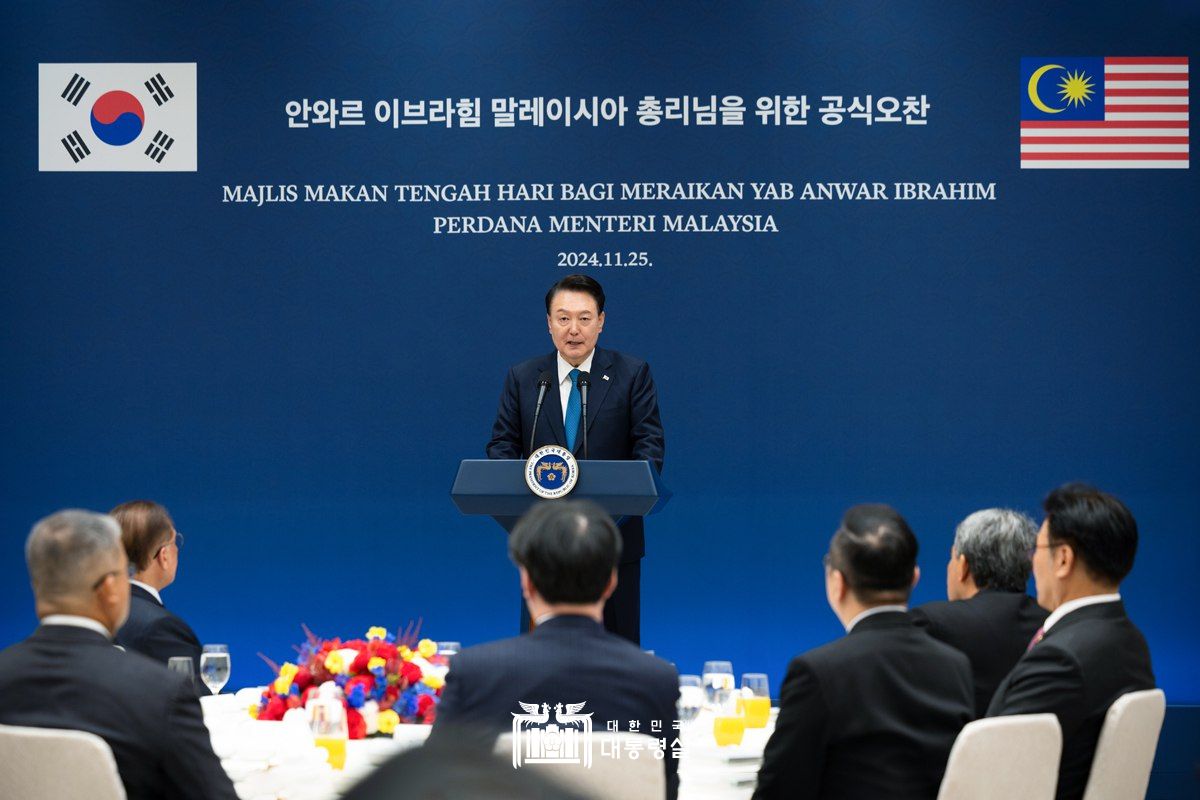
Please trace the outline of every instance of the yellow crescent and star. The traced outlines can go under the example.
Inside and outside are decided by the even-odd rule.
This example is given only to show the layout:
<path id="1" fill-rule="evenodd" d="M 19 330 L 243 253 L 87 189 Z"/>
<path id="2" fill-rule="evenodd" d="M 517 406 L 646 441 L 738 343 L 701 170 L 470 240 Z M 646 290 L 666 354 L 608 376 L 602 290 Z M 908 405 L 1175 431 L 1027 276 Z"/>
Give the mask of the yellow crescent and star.
<path id="1" fill-rule="evenodd" d="M 1048 114 L 1055 114 L 1066 110 L 1068 106 L 1084 105 L 1091 100 L 1094 93 L 1094 81 L 1080 69 L 1069 72 L 1060 64 L 1046 64 L 1034 71 L 1029 80 L 1027 90 L 1030 100 L 1037 109 Z M 1052 70 L 1062 70 L 1064 73 L 1063 80 L 1058 84 L 1062 107 L 1054 108 L 1046 104 L 1039 95 L 1038 86 L 1042 77 Z"/>

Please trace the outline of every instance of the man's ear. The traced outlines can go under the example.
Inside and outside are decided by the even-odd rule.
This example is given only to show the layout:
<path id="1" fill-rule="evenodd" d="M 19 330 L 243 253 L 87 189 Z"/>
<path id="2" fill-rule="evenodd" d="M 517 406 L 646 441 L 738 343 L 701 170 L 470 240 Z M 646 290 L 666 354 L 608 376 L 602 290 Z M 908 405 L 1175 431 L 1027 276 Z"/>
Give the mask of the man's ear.
<path id="1" fill-rule="evenodd" d="M 957 578 L 958 582 L 965 583 L 972 575 L 970 564 L 966 556 L 960 555 L 957 560 L 957 569 L 958 573 Z"/>
<path id="2" fill-rule="evenodd" d="M 602 600 L 607 601 L 611 596 L 615 590 L 618 584 L 618 571 L 615 567 L 612 572 L 609 580 L 602 595 Z"/>
<path id="3" fill-rule="evenodd" d="M 920 570 L 919 566 L 914 567 L 912 579 L 911 588 L 915 588 L 919 581 L 920 577 Z"/>
<path id="4" fill-rule="evenodd" d="M 1054 563 L 1055 575 L 1060 578 L 1065 578 L 1072 574 L 1078 564 L 1076 555 L 1071 544 L 1063 544 L 1055 549 Z"/>

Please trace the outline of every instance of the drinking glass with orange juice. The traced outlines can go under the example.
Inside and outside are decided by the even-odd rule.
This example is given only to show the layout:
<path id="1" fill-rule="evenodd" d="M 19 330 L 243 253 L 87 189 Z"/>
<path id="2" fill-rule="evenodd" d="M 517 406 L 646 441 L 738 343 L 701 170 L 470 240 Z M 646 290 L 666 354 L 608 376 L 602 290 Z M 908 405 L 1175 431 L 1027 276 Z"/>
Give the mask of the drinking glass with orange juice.
<path id="1" fill-rule="evenodd" d="M 745 728 L 765 728 L 769 720 L 771 705 L 768 678 L 766 674 L 756 673 L 745 673 L 742 678 L 741 693 L 737 701 L 737 710 L 745 717 Z"/>
<path id="2" fill-rule="evenodd" d="M 336 771 L 345 767 L 348 728 L 345 710 L 342 704 L 340 688 L 330 682 L 319 687 L 315 697 L 310 697 L 306 707 L 310 728 L 314 738 L 314 745 L 326 749 L 328 762 Z"/>
<path id="3" fill-rule="evenodd" d="M 714 718 L 714 724 L 713 731 L 716 744 L 721 747 L 741 744 L 745 729 L 745 719 L 742 715 L 723 713 L 719 713 Z"/>

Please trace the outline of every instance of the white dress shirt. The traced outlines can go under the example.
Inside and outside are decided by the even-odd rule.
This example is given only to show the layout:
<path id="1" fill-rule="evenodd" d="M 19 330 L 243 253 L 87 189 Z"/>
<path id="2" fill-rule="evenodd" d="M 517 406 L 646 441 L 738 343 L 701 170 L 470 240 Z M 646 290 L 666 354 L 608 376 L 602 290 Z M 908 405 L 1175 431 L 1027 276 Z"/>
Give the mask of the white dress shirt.
<path id="1" fill-rule="evenodd" d="M 557 359 L 560 394 L 564 425 L 565 425 L 567 409 L 571 388 L 570 371 L 577 368 L 571 365 L 558 352 Z M 595 351 L 594 347 L 592 351 L 578 367 L 581 372 L 590 372 Z"/>
<path id="2" fill-rule="evenodd" d="M 1120 601 L 1121 597 L 1119 593 L 1094 595 L 1078 598 L 1064 603 L 1048 616 L 1043 625 L 1043 631 L 1048 633 L 1052 626 L 1068 614 L 1080 608 L 1095 604 Z"/>
<path id="3" fill-rule="evenodd" d="M 88 629 L 101 634 L 107 639 L 112 640 L 112 634 L 100 621 L 90 618 L 76 615 L 62 614 L 51 614 L 39 620 L 42 625 L 54 625 L 78 627 Z"/>
<path id="4" fill-rule="evenodd" d="M 149 593 L 157 600 L 160 605 L 163 605 L 159 590 L 149 585 L 131 578 L 129 584 L 138 586 Z"/>
<path id="5" fill-rule="evenodd" d="M 845 626 L 848 635 L 856 625 L 865 618 L 878 614 L 888 612 L 907 612 L 907 606 L 900 604 L 892 604 L 873 607 L 862 612 L 856 616 Z"/>

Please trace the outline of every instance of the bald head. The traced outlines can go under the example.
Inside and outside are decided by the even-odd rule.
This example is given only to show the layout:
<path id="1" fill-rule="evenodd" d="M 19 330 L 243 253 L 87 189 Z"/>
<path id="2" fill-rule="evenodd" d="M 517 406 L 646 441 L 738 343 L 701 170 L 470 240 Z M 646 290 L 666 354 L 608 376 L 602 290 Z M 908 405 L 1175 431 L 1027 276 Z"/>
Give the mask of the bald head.
<path id="1" fill-rule="evenodd" d="M 114 631 L 123 623 L 128 610 L 128 561 L 122 548 L 120 527 L 112 517 L 84 510 L 64 510 L 45 518 L 35 525 L 26 542 L 26 559 L 39 617 L 57 613 L 87 616 L 98 620 Z"/>

